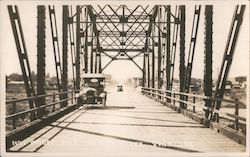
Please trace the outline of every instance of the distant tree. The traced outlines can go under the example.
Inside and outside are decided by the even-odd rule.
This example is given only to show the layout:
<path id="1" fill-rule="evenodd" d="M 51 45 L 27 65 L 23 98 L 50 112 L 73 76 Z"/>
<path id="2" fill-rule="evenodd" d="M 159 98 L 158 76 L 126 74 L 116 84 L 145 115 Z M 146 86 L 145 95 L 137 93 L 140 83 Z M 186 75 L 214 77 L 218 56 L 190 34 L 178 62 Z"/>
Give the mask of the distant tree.
<path id="1" fill-rule="evenodd" d="M 23 76 L 17 73 L 13 73 L 9 75 L 8 78 L 10 81 L 23 81 Z"/>
<path id="2" fill-rule="evenodd" d="M 240 85 L 242 85 L 242 83 L 246 81 L 246 77 L 244 76 L 238 76 L 240 77 L 235 77 L 235 81 L 239 82 Z"/>

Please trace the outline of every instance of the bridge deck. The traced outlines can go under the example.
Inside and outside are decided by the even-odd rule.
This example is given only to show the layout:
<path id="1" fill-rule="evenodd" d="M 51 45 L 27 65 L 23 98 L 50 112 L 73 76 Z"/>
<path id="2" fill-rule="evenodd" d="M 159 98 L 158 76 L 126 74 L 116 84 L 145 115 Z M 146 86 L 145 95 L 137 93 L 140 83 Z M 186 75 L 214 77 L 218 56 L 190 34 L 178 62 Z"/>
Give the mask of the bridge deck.
<path id="1" fill-rule="evenodd" d="M 90 155 L 101 154 L 105 154 L 114 155 L 118 153 L 123 154 L 137 153 L 158 154 L 169 152 L 240 152 L 245 151 L 245 147 L 209 129 L 205 128 L 200 124 L 148 98 L 133 90 L 121 92 L 112 91 L 108 93 L 107 109 L 94 108 L 88 109 L 81 108 L 65 116 L 31 136 L 23 142 L 11 148 L 11 151 L 36 152 L 54 153 L 55 152 L 68 152 L 85 153 Z"/>

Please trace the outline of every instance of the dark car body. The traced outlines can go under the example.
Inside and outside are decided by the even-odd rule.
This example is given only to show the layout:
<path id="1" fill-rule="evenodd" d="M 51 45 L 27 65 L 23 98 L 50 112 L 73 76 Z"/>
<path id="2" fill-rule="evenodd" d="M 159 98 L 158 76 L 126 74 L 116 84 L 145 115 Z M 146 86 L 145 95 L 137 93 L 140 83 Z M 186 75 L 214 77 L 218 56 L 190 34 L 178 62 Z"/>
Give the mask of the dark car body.
<path id="1" fill-rule="evenodd" d="M 117 88 L 118 93 L 119 92 L 123 91 L 123 86 L 122 85 L 118 85 Z"/>
<path id="2" fill-rule="evenodd" d="M 106 92 L 104 91 L 105 83 L 105 76 L 102 74 L 84 74 L 81 81 L 82 81 L 82 84 L 79 95 L 79 99 L 80 103 L 85 104 L 102 104 L 104 108 L 105 106 L 106 108 Z"/>

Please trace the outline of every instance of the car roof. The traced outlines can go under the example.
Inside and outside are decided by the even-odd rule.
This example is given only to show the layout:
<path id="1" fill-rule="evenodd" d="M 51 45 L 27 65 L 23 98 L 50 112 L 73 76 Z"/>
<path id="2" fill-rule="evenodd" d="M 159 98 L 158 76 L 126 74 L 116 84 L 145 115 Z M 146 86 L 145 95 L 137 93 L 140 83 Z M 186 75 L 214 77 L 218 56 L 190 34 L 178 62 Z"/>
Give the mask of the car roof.
<path id="1" fill-rule="evenodd" d="M 83 74 L 83 77 L 81 78 L 105 78 L 105 75 L 99 73 L 99 74 L 94 73 L 96 74 L 91 74 L 87 73 L 89 74 Z"/>

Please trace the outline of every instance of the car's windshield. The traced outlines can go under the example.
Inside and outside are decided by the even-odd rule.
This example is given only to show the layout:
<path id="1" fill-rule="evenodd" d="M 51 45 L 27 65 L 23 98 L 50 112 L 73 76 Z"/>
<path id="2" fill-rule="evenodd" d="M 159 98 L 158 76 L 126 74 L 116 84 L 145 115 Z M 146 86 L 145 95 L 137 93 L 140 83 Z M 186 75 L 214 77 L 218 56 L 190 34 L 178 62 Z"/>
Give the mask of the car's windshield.
<path id="1" fill-rule="evenodd" d="M 99 86 L 99 82 L 87 82 L 83 85 L 86 87 L 90 87 L 95 88 Z"/>
<path id="2" fill-rule="evenodd" d="M 94 80 L 92 79 L 88 80 L 90 79 L 86 80 L 88 79 L 84 80 L 84 87 L 88 87 L 97 88 L 101 86 L 104 86 L 104 80 L 97 79 L 96 78 L 94 82 L 90 80 Z"/>

